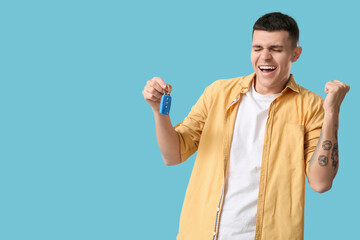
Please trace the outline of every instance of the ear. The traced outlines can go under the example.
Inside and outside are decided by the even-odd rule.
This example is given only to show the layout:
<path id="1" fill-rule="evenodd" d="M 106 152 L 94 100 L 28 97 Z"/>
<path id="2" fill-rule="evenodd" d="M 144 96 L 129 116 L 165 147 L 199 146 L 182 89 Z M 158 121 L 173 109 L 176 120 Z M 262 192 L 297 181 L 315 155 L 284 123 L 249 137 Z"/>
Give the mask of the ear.
<path id="1" fill-rule="evenodd" d="M 302 47 L 299 46 L 295 48 L 293 54 L 292 58 L 292 62 L 296 62 L 299 58 L 302 52 Z"/>

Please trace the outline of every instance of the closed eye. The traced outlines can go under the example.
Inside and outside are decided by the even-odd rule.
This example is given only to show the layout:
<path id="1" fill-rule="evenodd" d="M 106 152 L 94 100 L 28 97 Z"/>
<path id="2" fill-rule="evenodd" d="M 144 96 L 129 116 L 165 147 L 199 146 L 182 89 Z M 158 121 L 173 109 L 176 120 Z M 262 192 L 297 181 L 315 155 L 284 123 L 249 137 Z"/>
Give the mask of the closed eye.
<path id="1" fill-rule="evenodd" d="M 270 47 L 270 51 L 271 50 L 275 52 L 281 52 L 283 49 L 283 47 L 279 46 L 273 46 L 275 47 Z"/>

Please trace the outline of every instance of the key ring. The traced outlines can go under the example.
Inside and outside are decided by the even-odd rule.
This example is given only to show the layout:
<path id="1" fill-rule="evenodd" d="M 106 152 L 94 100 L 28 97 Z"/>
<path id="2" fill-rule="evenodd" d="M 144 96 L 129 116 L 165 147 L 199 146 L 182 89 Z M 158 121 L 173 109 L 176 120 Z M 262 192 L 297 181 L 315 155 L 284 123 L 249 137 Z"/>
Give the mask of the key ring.
<path id="1" fill-rule="evenodd" d="M 165 96 L 166 95 L 170 95 L 172 89 L 171 88 L 169 84 L 166 84 L 166 87 L 163 91 Z M 169 89 L 171 91 L 165 91 L 165 89 Z"/>

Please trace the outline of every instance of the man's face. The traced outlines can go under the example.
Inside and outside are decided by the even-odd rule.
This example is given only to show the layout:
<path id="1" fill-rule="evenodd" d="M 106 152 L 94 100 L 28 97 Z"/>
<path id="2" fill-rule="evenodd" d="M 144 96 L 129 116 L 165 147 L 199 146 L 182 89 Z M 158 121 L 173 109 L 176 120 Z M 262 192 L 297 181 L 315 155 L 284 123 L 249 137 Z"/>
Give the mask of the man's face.
<path id="1" fill-rule="evenodd" d="M 301 53 L 301 47 L 294 48 L 288 32 L 283 30 L 279 31 L 269 31 L 255 30 L 253 34 L 251 57 L 251 61 L 256 74 L 256 78 L 255 87 L 256 91 L 262 94 L 271 94 L 280 93 L 289 79 L 292 63 L 298 59 Z"/>

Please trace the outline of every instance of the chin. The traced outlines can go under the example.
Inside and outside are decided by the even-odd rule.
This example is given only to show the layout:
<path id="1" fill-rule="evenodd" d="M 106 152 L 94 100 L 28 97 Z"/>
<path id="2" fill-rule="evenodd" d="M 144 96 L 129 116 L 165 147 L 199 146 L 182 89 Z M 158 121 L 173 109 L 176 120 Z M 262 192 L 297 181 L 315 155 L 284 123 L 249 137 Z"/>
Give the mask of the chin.
<path id="1" fill-rule="evenodd" d="M 261 73 L 263 72 L 256 72 L 256 78 L 259 79 L 266 79 L 268 81 L 272 81 L 270 80 L 275 81 L 277 81 L 275 80 L 279 78 L 278 77 L 277 73 L 276 75 L 265 75 Z"/>

